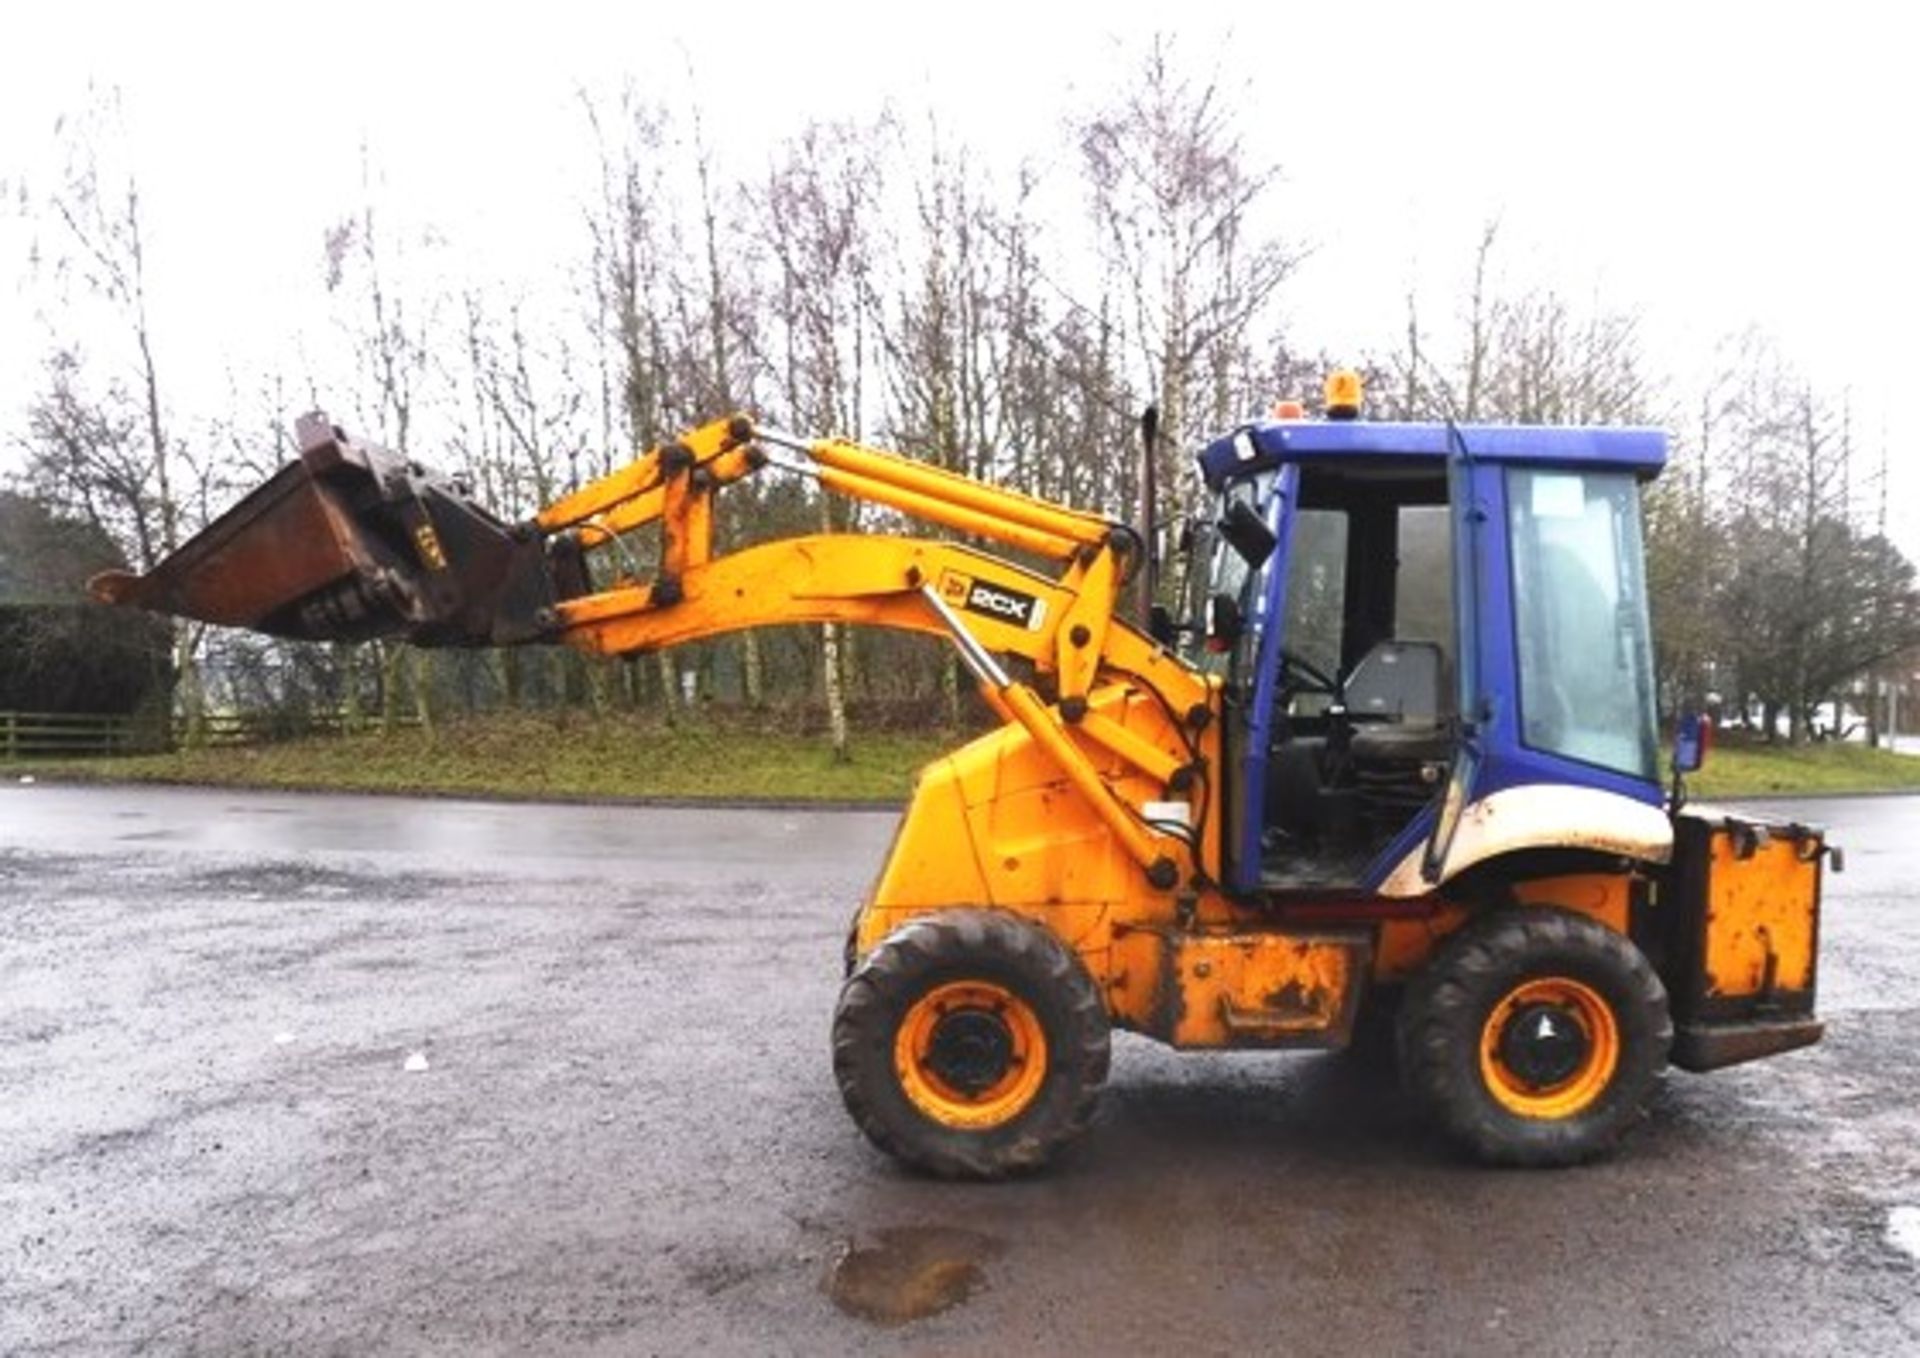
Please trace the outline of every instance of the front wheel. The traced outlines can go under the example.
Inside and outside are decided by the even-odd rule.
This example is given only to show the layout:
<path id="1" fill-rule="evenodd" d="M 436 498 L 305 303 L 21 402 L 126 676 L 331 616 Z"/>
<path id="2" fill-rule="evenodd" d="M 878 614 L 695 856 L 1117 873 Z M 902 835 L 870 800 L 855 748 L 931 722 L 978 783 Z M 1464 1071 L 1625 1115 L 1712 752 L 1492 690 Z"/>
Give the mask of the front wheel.
<path id="1" fill-rule="evenodd" d="M 944 1177 L 991 1179 L 1038 1167 L 1086 1129 L 1110 1063 L 1109 1023 L 1097 987 L 1075 954 L 1045 927 L 1002 911 L 952 910 L 914 919 L 884 939 L 861 960 L 844 987 L 833 1025 L 834 1071 L 849 1112 L 874 1145 L 916 1168 Z"/>
<path id="2" fill-rule="evenodd" d="M 1672 1028 L 1664 986 L 1632 941 L 1586 917 L 1547 907 L 1522 907 L 1489 916 L 1457 933 L 1409 988 L 1397 1031 L 1400 1069 L 1409 1091 L 1432 1110 L 1451 1137 L 1488 1163 L 1534 1166 L 1565 1165 L 1587 1160 L 1611 1148 L 1640 1113 L 1672 1045 Z"/>

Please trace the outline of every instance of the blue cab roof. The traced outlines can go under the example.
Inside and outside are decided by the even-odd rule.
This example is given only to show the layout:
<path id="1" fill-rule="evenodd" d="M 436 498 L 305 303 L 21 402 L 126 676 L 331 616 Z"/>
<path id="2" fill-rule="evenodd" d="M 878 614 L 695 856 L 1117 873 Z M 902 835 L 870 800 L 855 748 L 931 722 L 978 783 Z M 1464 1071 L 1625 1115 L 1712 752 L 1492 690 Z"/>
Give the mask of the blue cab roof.
<path id="1" fill-rule="evenodd" d="M 1211 442 L 1197 457 L 1207 485 L 1216 489 L 1230 478 L 1288 461 L 1336 462 L 1342 459 L 1445 460 L 1463 445 L 1471 458 L 1527 465 L 1608 468 L 1633 471 L 1644 480 L 1656 476 L 1668 457 L 1666 432 L 1653 428 L 1435 424 L 1361 421 L 1265 420 L 1246 425 Z"/>

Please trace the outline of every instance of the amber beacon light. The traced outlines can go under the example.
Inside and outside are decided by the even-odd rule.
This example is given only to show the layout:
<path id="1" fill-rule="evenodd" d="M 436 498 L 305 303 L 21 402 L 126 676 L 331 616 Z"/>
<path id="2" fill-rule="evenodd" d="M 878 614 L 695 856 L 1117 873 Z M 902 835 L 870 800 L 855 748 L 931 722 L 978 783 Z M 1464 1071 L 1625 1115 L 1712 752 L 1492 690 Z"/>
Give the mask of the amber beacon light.
<path id="1" fill-rule="evenodd" d="M 1326 418 L 1336 420 L 1351 420 L 1359 418 L 1363 397 L 1363 387 L 1359 375 L 1352 370 L 1340 369 L 1327 376 L 1324 388 L 1324 407 Z"/>

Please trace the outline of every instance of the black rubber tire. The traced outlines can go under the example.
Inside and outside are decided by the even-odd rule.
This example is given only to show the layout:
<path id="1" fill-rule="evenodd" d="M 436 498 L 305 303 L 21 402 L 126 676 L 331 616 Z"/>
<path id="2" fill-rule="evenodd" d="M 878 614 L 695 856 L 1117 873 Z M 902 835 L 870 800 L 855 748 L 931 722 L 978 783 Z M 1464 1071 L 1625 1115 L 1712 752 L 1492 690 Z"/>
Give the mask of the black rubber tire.
<path id="1" fill-rule="evenodd" d="M 1642 953 L 1627 938 L 1584 916 L 1552 907 L 1519 907 L 1496 912 L 1461 929 L 1409 986 L 1398 1026 L 1398 1059 L 1403 1087 L 1434 1114 L 1449 1136 L 1485 1163 L 1529 1167 L 1563 1166 L 1586 1161 L 1610 1150 L 1642 1115 L 1647 1097 L 1667 1061 L 1673 1033 L 1666 990 Z M 1608 1004 L 1620 1034 L 1620 1055 L 1613 1078 L 1592 1105 L 1576 1114 L 1556 1119 L 1530 1118 L 1503 1107 L 1486 1085 L 1479 1058 L 1482 1028 L 1502 997 L 1528 978 L 1565 976 L 1585 983 Z"/>
<path id="2" fill-rule="evenodd" d="M 995 910 L 965 908 L 914 918 L 870 950 L 845 984 L 832 1026 L 835 1077 L 850 1114 L 872 1144 L 909 1166 L 942 1178 L 995 1179 L 1039 1168 L 1084 1131 L 1092 1119 L 1110 1064 L 1110 1025 L 1099 990 L 1078 957 L 1050 931 L 1018 916 Z M 1042 1084 L 1027 1108 L 1002 1126 L 984 1129 L 955 1129 L 927 1117 L 907 1099 L 894 1066 L 895 1032 L 914 1002 L 933 987 L 956 980 L 990 981 L 1013 991 L 1033 1010 L 1046 1040 L 1048 1063 Z"/>
<path id="3" fill-rule="evenodd" d="M 859 927 L 864 911 L 864 907 L 856 909 L 849 923 L 843 945 L 842 955 L 843 967 L 843 982 L 851 977 L 857 965 L 858 959 L 858 939 Z"/>

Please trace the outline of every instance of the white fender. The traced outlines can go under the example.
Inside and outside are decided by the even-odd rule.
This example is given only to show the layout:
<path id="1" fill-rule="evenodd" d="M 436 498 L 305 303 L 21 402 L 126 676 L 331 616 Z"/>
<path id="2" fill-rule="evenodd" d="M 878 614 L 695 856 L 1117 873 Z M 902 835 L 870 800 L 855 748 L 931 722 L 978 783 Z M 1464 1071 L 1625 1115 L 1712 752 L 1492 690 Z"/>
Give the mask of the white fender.
<path id="1" fill-rule="evenodd" d="M 1472 803 L 1462 814 L 1440 875 L 1440 884 L 1487 859 L 1516 850 L 1549 847 L 1581 849 L 1665 864 L 1672 854 L 1673 825 L 1663 809 L 1605 790 L 1554 784 L 1537 784 L 1507 788 Z M 1421 873 L 1427 841 L 1420 842 L 1395 867 L 1377 891 L 1385 897 L 1412 897 L 1426 894 L 1435 888 Z"/>

